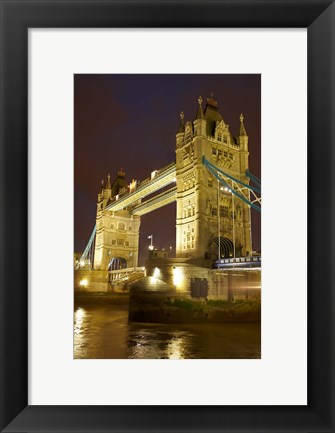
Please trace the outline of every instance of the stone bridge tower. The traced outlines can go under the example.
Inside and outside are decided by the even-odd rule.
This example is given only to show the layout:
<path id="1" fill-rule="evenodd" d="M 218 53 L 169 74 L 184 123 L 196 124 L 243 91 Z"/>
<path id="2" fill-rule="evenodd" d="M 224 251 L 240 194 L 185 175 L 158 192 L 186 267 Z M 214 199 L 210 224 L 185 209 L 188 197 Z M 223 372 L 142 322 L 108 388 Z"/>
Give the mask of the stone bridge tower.
<path id="1" fill-rule="evenodd" d="M 102 186 L 101 191 L 98 195 L 96 221 L 96 235 L 94 255 L 94 269 L 103 270 L 114 270 L 129 267 L 137 267 L 138 263 L 138 255 L 140 216 L 131 214 L 128 208 L 117 211 L 111 211 L 106 208 L 112 200 L 118 198 L 118 195 L 126 192 L 130 189 L 125 179 L 125 174 L 121 168 L 117 175 L 112 185 L 110 179 L 110 175 L 108 175 L 106 186 L 102 180 Z"/>
<path id="2" fill-rule="evenodd" d="M 203 155 L 212 163 L 234 177 L 244 182 L 249 183 L 245 173 L 248 168 L 248 138 L 244 124 L 243 114 L 240 118 L 240 125 L 237 137 L 233 137 L 219 110 L 217 101 L 213 97 L 208 98 L 203 112 L 202 97 L 198 98 L 198 109 L 194 120 L 186 122 L 182 111 L 178 132 L 176 136 L 176 171 L 177 193 L 176 240 L 176 249 L 177 257 L 188 257 L 196 259 L 217 259 L 220 251 L 220 257 L 232 257 L 235 251 L 236 257 L 249 255 L 251 251 L 251 232 L 250 209 L 246 204 L 220 186 L 217 180 L 207 169 L 202 162 Z M 235 249 L 233 244 L 235 239 Z"/>

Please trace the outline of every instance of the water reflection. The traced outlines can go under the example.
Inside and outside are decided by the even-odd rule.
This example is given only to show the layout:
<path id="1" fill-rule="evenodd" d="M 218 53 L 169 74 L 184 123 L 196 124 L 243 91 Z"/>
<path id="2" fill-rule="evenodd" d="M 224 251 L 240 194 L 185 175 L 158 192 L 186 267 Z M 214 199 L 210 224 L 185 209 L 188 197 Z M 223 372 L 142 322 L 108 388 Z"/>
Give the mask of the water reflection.
<path id="1" fill-rule="evenodd" d="M 118 305 L 77 306 L 74 315 L 74 358 L 101 359 L 194 359 L 260 358 L 261 347 L 260 325 L 251 323 L 241 324 L 185 324 L 181 325 L 163 324 L 128 324 L 127 311 L 127 306 Z"/>
<path id="2" fill-rule="evenodd" d="M 82 332 L 82 326 L 86 313 L 85 309 L 80 307 L 75 311 L 74 324 L 74 333 L 78 335 L 79 334 Z"/>
<path id="3" fill-rule="evenodd" d="M 182 337 L 173 336 L 168 345 L 167 352 L 169 360 L 170 359 L 183 359 L 186 357 L 184 356 L 183 355 L 183 344 L 184 342 Z"/>

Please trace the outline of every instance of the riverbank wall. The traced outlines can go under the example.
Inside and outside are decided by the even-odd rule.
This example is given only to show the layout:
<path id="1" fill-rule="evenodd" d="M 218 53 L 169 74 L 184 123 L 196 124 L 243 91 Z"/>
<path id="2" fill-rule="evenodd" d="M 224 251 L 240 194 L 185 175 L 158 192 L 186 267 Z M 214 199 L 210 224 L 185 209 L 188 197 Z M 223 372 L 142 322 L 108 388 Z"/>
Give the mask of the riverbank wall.
<path id="1" fill-rule="evenodd" d="M 74 304 L 78 306 L 80 305 L 84 306 L 95 305 L 125 305 L 127 309 L 129 302 L 129 294 L 119 294 L 103 292 L 97 292 L 77 291 L 74 296 Z"/>
<path id="2" fill-rule="evenodd" d="M 129 322 L 160 323 L 206 323 L 257 322 L 261 322 L 261 304 L 260 299 L 254 298 L 251 300 L 239 300 L 234 302 L 230 302 L 221 300 L 195 299 L 177 297 L 167 293 L 163 294 L 142 293 L 141 296 L 132 295 L 131 292 L 129 302 Z"/>

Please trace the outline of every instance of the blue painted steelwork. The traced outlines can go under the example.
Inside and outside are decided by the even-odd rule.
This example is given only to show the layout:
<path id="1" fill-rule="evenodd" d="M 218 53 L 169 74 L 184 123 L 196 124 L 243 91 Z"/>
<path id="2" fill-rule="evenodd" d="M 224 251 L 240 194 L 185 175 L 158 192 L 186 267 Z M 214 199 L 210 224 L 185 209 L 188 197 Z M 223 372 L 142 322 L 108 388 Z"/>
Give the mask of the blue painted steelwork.
<path id="1" fill-rule="evenodd" d="M 82 255 L 79 261 L 77 268 L 80 268 L 80 263 L 84 263 L 84 267 L 85 266 L 89 263 L 91 268 L 93 268 L 94 243 L 96 232 L 96 225 L 95 225 L 91 234 L 90 238 Z"/>
<path id="2" fill-rule="evenodd" d="M 251 185 L 246 184 L 240 180 L 237 179 L 217 167 L 206 159 L 204 155 L 203 158 L 203 163 L 206 165 L 210 166 L 215 170 L 237 183 L 251 190 L 256 192 L 261 193 L 261 191 L 259 188 L 250 186 Z"/>
<path id="3" fill-rule="evenodd" d="M 249 200 L 244 196 L 232 188 L 232 186 L 227 183 L 222 177 L 223 176 L 227 177 L 234 182 L 241 185 L 254 193 L 260 193 L 261 191 L 259 188 L 253 187 L 247 184 L 246 184 L 239 180 L 224 172 L 211 163 L 203 155 L 202 162 L 206 167 L 220 183 L 230 190 L 230 192 L 257 211 L 261 212 L 261 207 L 257 205 Z"/>
<path id="4" fill-rule="evenodd" d="M 246 173 L 247 177 L 248 177 L 255 183 L 260 187 L 261 187 L 261 180 L 254 175 L 248 170 L 246 170 Z"/>

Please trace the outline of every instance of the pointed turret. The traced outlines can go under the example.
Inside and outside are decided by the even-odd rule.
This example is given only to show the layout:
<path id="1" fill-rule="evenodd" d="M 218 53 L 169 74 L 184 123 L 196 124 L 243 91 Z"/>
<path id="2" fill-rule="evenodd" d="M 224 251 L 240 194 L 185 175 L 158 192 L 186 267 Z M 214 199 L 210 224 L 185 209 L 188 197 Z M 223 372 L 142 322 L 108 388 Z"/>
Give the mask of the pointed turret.
<path id="1" fill-rule="evenodd" d="M 110 174 L 108 174 L 107 178 L 107 182 L 105 188 L 104 186 L 104 190 L 103 194 L 105 199 L 108 200 L 111 198 L 111 190 L 112 190 L 110 178 Z"/>
<path id="2" fill-rule="evenodd" d="M 179 128 L 177 133 L 179 134 L 180 133 L 184 133 L 185 131 L 184 115 L 183 110 L 180 114 L 180 119 Z"/>
<path id="3" fill-rule="evenodd" d="M 100 204 L 104 197 L 104 179 L 101 179 L 101 186 L 100 190 L 98 194 L 97 206 L 97 210 L 100 210 L 101 208 Z"/>
<path id="4" fill-rule="evenodd" d="M 184 140 L 185 128 L 184 115 L 183 110 L 180 114 L 180 121 L 178 131 L 176 135 L 176 148 L 180 148 Z"/>
<path id="5" fill-rule="evenodd" d="M 203 101 L 201 96 L 199 96 L 198 101 L 198 108 L 196 116 L 196 119 L 195 120 L 201 119 L 205 119 L 205 118 L 202 107 L 202 101 Z"/>
<path id="6" fill-rule="evenodd" d="M 111 189 L 110 174 L 108 174 L 107 179 L 106 189 Z"/>
<path id="7" fill-rule="evenodd" d="M 244 124 L 244 117 L 242 113 L 240 116 L 240 125 L 238 135 L 236 138 L 237 143 L 240 147 L 240 162 L 241 172 L 245 173 L 245 172 L 248 168 L 248 137 Z"/>
<path id="8" fill-rule="evenodd" d="M 244 117 L 242 113 L 240 116 L 240 125 L 239 132 L 238 136 L 241 137 L 248 137 L 244 124 Z"/>
<path id="9" fill-rule="evenodd" d="M 198 108 L 197 112 L 196 117 L 193 123 L 194 125 L 194 135 L 197 136 L 206 136 L 206 122 L 204 113 L 202 107 L 202 103 L 203 101 L 201 96 L 199 96 L 198 101 Z"/>

